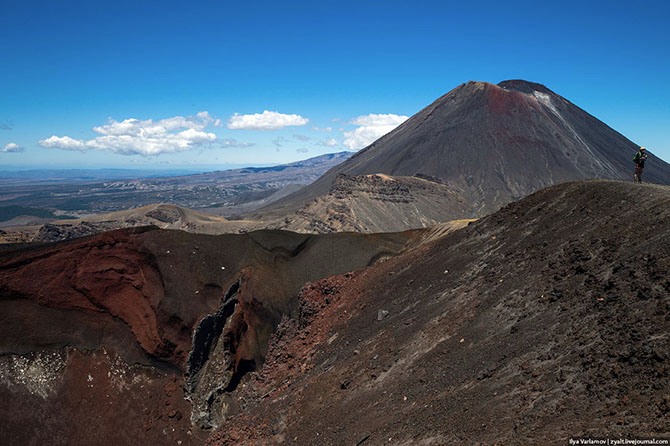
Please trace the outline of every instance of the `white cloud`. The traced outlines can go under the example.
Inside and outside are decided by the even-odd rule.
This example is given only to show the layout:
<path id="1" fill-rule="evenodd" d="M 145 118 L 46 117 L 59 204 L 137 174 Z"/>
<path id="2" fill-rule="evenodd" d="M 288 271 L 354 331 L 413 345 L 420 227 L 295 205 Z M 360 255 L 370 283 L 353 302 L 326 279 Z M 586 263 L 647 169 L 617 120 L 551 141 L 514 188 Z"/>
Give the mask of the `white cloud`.
<path id="1" fill-rule="evenodd" d="M 328 147 L 334 147 L 338 145 L 338 141 L 336 139 L 332 138 L 331 139 L 323 141 L 320 141 L 316 144 L 318 145 Z"/>
<path id="2" fill-rule="evenodd" d="M 345 137 L 343 144 L 352 150 L 358 150 L 367 146 L 382 136 L 388 133 L 408 119 L 408 116 L 397 115 L 393 114 L 370 114 L 368 115 L 360 116 L 352 120 L 349 124 L 358 125 L 359 127 L 351 131 L 343 133 Z"/>
<path id="3" fill-rule="evenodd" d="M 243 115 L 235 113 L 229 120 L 227 126 L 230 129 L 263 130 L 274 130 L 283 128 L 289 126 L 301 126 L 307 124 L 310 120 L 296 114 L 284 114 L 273 111 L 266 110 L 262 113 Z"/>
<path id="4" fill-rule="evenodd" d="M 301 148 L 296 149 L 296 152 L 301 153 L 308 153 L 309 150 L 307 148 L 303 147 Z"/>
<path id="5" fill-rule="evenodd" d="M 86 143 L 82 140 L 76 140 L 67 136 L 59 137 L 54 135 L 46 139 L 39 141 L 39 145 L 44 148 L 58 148 L 63 150 L 82 151 L 87 151 Z"/>
<path id="6" fill-rule="evenodd" d="M 146 120 L 129 119 L 119 122 L 110 118 L 107 125 L 99 126 L 93 128 L 94 132 L 104 135 L 114 136 L 127 135 L 142 135 L 151 136 L 155 134 L 161 134 L 182 129 L 191 129 L 200 131 L 211 125 L 220 125 L 221 121 L 210 116 L 206 110 L 198 113 L 194 116 L 187 117 L 179 116 L 164 119 L 154 122 L 150 119 Z"/>
<path id="7" fill-rule="evenodd" d="M 321 127 L 316 126 L 312 127 L 312 129 L 317 131 L 328 132 L 332 131 L 332 127 Z"/>
<path id="8" fill-rule="evenodd" d="M 304 142 L 310 140 L 311 138 L 307 136 L 298 134 L 294 134 L 293 137 L 295 139 Z"/>
<path id="9" fill-rule="evenodd" d="M 210 125 L 221 125 L 221 121 L 210 116 L 208 112 L 204 111 L 189 117 L 177 116 L 157 121 L 149 120 L 127 119 L 120 122 L 110 118 L 105 125 L 93 127 L 94 131 L 102 136 L 87 140 L 74 139 L 68 136 L 59 137 L 55 135 L 38 142 L 43 147 L 77 151 L 102 150 L 127 155 L 154 155 L 185 151 L 201 147 L 216 141 L 216 134 L 203 131 Z"/>
<path id="10" fill-rule="evenodd" d="M 21 152 L 25 150 L 24 147 L 21 146 L 15 143 L 9 143 L 4 146 L 5 147 L 0 149 L 0 152 Z"/>

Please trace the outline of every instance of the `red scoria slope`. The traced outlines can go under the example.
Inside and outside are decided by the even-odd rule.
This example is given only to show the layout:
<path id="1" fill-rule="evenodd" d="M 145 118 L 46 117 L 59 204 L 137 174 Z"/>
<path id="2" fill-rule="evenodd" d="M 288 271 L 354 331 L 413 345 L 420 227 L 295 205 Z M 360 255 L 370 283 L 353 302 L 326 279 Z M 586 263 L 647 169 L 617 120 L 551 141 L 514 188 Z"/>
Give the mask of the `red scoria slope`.
<path id="1" fill-rule="evenodd" d="M 330 445 L 434 444 L 565 445 L 570 438 L 668 437 L 670 408 L 670 276 L 670 189 L 604 180 L 565 184 L 540 191 L 433 243 L 357 273 L 328 278 L 303 287 L 298 317 L 284 319 L 272 339 L 264 368 L 258 373 L 248 374 L 236 392 L 237 408 L 207 443 L 211 446 L 253 444 Z"/>
<path id="2" fill-rule="evenodd" d="M 122 321 L 129 327 L 142 350 L 148 354 L 168 361 L 178 367 L 182 365 L 190 348 L 190 333 L 178 333 L 177 337 L 164 336 L 159 327 L 158 307 L 164 294 L 163 284 L 152 255 L 141 248 L 134 236 L 147 230 L 143 228 L 108 232 L 90 239 L 82 240 L 66 245 L 59 245 L 41 252 L 37 257 L 30 251 L 3 264 L 0 275 L 3 296 L 18 299 L 24 296 L 43 308 L 80 312 L 94 316 L 105 314 Z M 62 337 L 51 341 L 66 344 L 71 342 Z M 52 331 L 51 336 L 63 336 Z M 6 336 L 7 342 L 12 336 Z"/>
<path id="3" fill-rule="evenodd" d="M 0 261 L 0 431 L 0 437 L 12 444 L 96 444 L 137 445 L 139 441 L 151 444 L 202 444 L 202 429 L 219 425 L 222 411 L 243 374 L 262 366 L 269 338 L 284 314 L 296 317 L 298 292 L 303 283 L 361 268 L 402 250 L 413 234 L 338 234 L 318 236 L 271 231 L 213 236 L 145 227 L 119 230 L 67 242 L 34 246 L 4 247 Z"/>

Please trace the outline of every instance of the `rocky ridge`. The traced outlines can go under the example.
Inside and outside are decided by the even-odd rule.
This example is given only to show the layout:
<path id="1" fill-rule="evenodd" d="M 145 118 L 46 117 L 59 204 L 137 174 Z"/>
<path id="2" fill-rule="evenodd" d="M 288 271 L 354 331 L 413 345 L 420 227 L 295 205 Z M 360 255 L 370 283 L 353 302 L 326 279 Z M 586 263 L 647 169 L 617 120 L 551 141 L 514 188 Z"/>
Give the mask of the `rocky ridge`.
<path id="1" fill-rule="evenodd" d="M 207 442 L 211 446 L 253 444 L 517 444 L 565 444 L 569 438 L 661 438 L 670 435 L 665 421 L 670 411 L 670 354 L 666 335 L 670 328 L 669 195 L 668 187 L 604 181 L 565 184 L 540 191 L 462 229 L 412 251 L 356 273 L 331 277 L 303 287 L 298 316 L 284 319 L 271 340 L 266 363 L 258 374 L 249 374 L 237 397 L 243 404 Z"/>
<path id="2" fill-rule="evenodd" d="M 300 232 L 317 233 L 341 232 L 346 231 L 367 233 L 400 231 L 412 228 L 423 228 L 458 218 L 467 212 L 467 205 L 460 200 L 458 192 L 438 180 L 421 177 L 392 177 L 381 173 L 352 177 L 341 173 L 336 178 L 329 193 L 312 201 L 294 214 L 285 218 L 274 227 Z"/>

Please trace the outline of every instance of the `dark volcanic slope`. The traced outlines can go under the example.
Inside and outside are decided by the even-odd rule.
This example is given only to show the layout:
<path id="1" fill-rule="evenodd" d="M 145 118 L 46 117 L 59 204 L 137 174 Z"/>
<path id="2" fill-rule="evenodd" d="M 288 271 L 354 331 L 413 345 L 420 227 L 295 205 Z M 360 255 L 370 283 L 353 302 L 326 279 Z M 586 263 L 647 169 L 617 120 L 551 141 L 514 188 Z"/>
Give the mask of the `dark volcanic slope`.
<path id="1" fill-rule="evenodd" d="M 264 359 L 269 338 L 284 314 L 297 316 L 297 294 L 303 283 L 364 267 L 401 250 L 412 233 L 375 235 L 343 234 L 317 236 L 271 231 L 211 236 L 145 227 L 112 231 L 82 239 L 43 246 L 4 249 L 0 261 L 0 430 L 1 441 L 10 444 L 96 444 L 137 445 L 139 439 L 148 444 L 202 444 L 201 427 L 218 426 L 222 405 L 228 405 L 229 395 L 245 372 L 260 367 Z"/>
<path id="2" fill-rule="evenodd" d="M 347 161 L 333 168 L 309 186 L 258 212 L 267 216 L 293 213 L 312 200 L 327 193 L 337 174 L 358 175 L 383 173 L 388 175 L 411 176 L 421 173 L 438 178 L 462 193 L 461 198 L 472 205 L 470 211 L 459 218 L 480 217 L 496 210 L 501 206 L 545 187 L 567 181 L 593 178 L 632 179 L 633 158 L 638 146 L 597 119 L 542 85 L 513 79 L 496 85 L 483 82 L 470 82 L 460 85 L 425 108 L 394 130 L 359 152 Z M 646 181 L 670 185 L 670 165 L 650 154 L 645 174 Z"/>
<path id="3" fill-rule="evenodd" d="M 323 445 L 441 444 L 567 444 L 569 438 L 633 438 L 669 436 L 670 394 L 670 188 L 600 180 L 565 184 L 540 191 L 433 243 L 357 273 L 329 278 L 303 288 L 300 317 L 284 320 L 273 338 L 265 366 L 257 381 L 251 374 L 237 395 L 240 405 L 226 425 L 210 438 L 210 445 L 270 444 Z"/>

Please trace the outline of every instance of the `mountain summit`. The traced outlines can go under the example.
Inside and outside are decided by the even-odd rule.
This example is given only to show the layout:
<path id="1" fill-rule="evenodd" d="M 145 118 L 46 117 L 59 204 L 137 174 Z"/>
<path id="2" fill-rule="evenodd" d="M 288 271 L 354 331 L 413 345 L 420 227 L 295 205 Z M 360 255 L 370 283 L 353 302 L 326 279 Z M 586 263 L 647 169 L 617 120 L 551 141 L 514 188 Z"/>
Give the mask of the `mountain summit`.
<path id="1" fill-rule="evenodd" d="M 508 80 L 497 84 L 471 81 L 458 86 L 416 114 L 394 130 L 360 151 L 347 161 L 331 169 L 317 181 L 260 212 L 267 216 L 293 212 L 321 195 L 328 193 L 337 175 L 342 174 L 353 176 L 379 173 L 396 176 L 426 176 L 437 179 L 459 193 L 461 199 L 470 205 L 469 211 L 455 218 L 479 217 L 494 211 L 509 202 L 523 197 L 542 188 L 567 181 L 595 178 L 627 180 L 632 178 L 633 165 L 632 159 L 639 146 L 616 131 L 543 85 L 521 80 Z M 670 165 L 650 153 L 644 177 L 646 181 L 665 184 L 670 183 Z"/>

